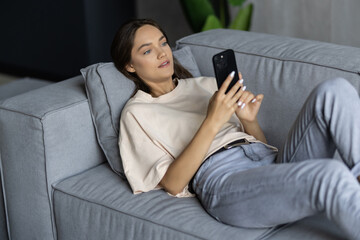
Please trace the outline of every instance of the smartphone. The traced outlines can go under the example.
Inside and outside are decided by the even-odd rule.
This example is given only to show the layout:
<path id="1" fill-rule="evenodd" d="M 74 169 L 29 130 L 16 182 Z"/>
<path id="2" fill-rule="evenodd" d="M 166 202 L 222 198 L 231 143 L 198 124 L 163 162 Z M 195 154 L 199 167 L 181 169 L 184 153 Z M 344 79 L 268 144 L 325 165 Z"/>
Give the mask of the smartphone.
<path id="1" fill-rule="evenodd" d="M 234 51 L 230 49 L 221 52 L 213 56 L 212 60 L 216 78 L 218 89 L 220 89 L 221 85 L 232 71 L 235 71 L 235 75 L 227 89 L 225 93 L 227 93 L 232 87 L 239 79 L 238 73 Z"/>

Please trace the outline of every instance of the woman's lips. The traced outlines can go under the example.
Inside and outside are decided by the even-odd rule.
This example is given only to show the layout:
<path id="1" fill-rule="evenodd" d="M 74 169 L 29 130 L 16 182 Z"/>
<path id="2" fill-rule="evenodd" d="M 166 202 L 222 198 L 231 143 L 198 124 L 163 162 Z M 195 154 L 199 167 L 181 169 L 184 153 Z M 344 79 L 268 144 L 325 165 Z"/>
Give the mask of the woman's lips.
<path id="1" fill-rule="evenodd" d="M 166 60 L 168 61 L 164 61 L 159 67 L 159 68 L 163 68 L 168 66 L 170 63 L 170 61 Z"/>

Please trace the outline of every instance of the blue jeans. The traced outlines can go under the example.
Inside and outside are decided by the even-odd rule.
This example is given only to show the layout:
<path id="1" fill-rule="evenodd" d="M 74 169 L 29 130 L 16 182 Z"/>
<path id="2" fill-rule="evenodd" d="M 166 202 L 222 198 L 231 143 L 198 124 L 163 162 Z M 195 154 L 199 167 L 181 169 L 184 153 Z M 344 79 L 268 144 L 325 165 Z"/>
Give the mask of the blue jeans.
<path id="1" fill-rule="evenodd" d="M 356 178 L 360 173 L 360 102 L 358 93 L 347 80 L 339 78 L 323 82 L 315 88 L 308 98 L 290 132 L 285 144 L 278 154 L 263 144 L 257 143 L 242 146 L 213 155 L 201 166 L 194 177 L 192 186 L 197 196 L 208 213 L 221 222 L 234 226 L 256 228 L 273 226 L 298 220 L 308 216 L 323 212 L 328 218 L 334 222 L 352 239 L 360 239 L 360 185 Z M 340 161 L 332 158 L 336 148 L 344 161 Z"/>

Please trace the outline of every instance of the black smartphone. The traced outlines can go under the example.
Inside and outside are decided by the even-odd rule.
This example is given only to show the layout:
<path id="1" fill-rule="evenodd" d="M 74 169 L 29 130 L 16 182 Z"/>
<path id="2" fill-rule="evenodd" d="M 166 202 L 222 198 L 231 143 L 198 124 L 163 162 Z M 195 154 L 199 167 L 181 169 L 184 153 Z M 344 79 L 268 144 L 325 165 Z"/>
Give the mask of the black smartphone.
<path id="1" fill-rule="evenodd" d="M 225 93 L 227 93 L 232 87 L 239 79 L 238 73 L 234 51 L 230 49 L 221 52 L 213 56 L 212 60 L 216 78 L 218 89 L 220 88 L 222 84 L 231 72 L 234 71 L 235 73 L 234 77 L 231 82 Z"/>

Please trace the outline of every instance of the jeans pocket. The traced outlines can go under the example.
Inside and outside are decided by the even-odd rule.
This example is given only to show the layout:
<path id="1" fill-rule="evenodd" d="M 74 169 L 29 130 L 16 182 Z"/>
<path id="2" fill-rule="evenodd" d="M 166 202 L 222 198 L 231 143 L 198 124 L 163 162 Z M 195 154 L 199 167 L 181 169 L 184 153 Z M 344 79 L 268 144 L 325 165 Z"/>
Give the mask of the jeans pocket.
<path id="1" fill-rule="evenodd" d="M 264 159 L 269 156 L 272 156 L 277 153 L 274 150 L 262 143 L 251 143 L 253 144 L 243 145 L 239 146 L 243 149 L 244 153 L 247 157 L 253 161 L 260 161 L 263 159 Z"/>

